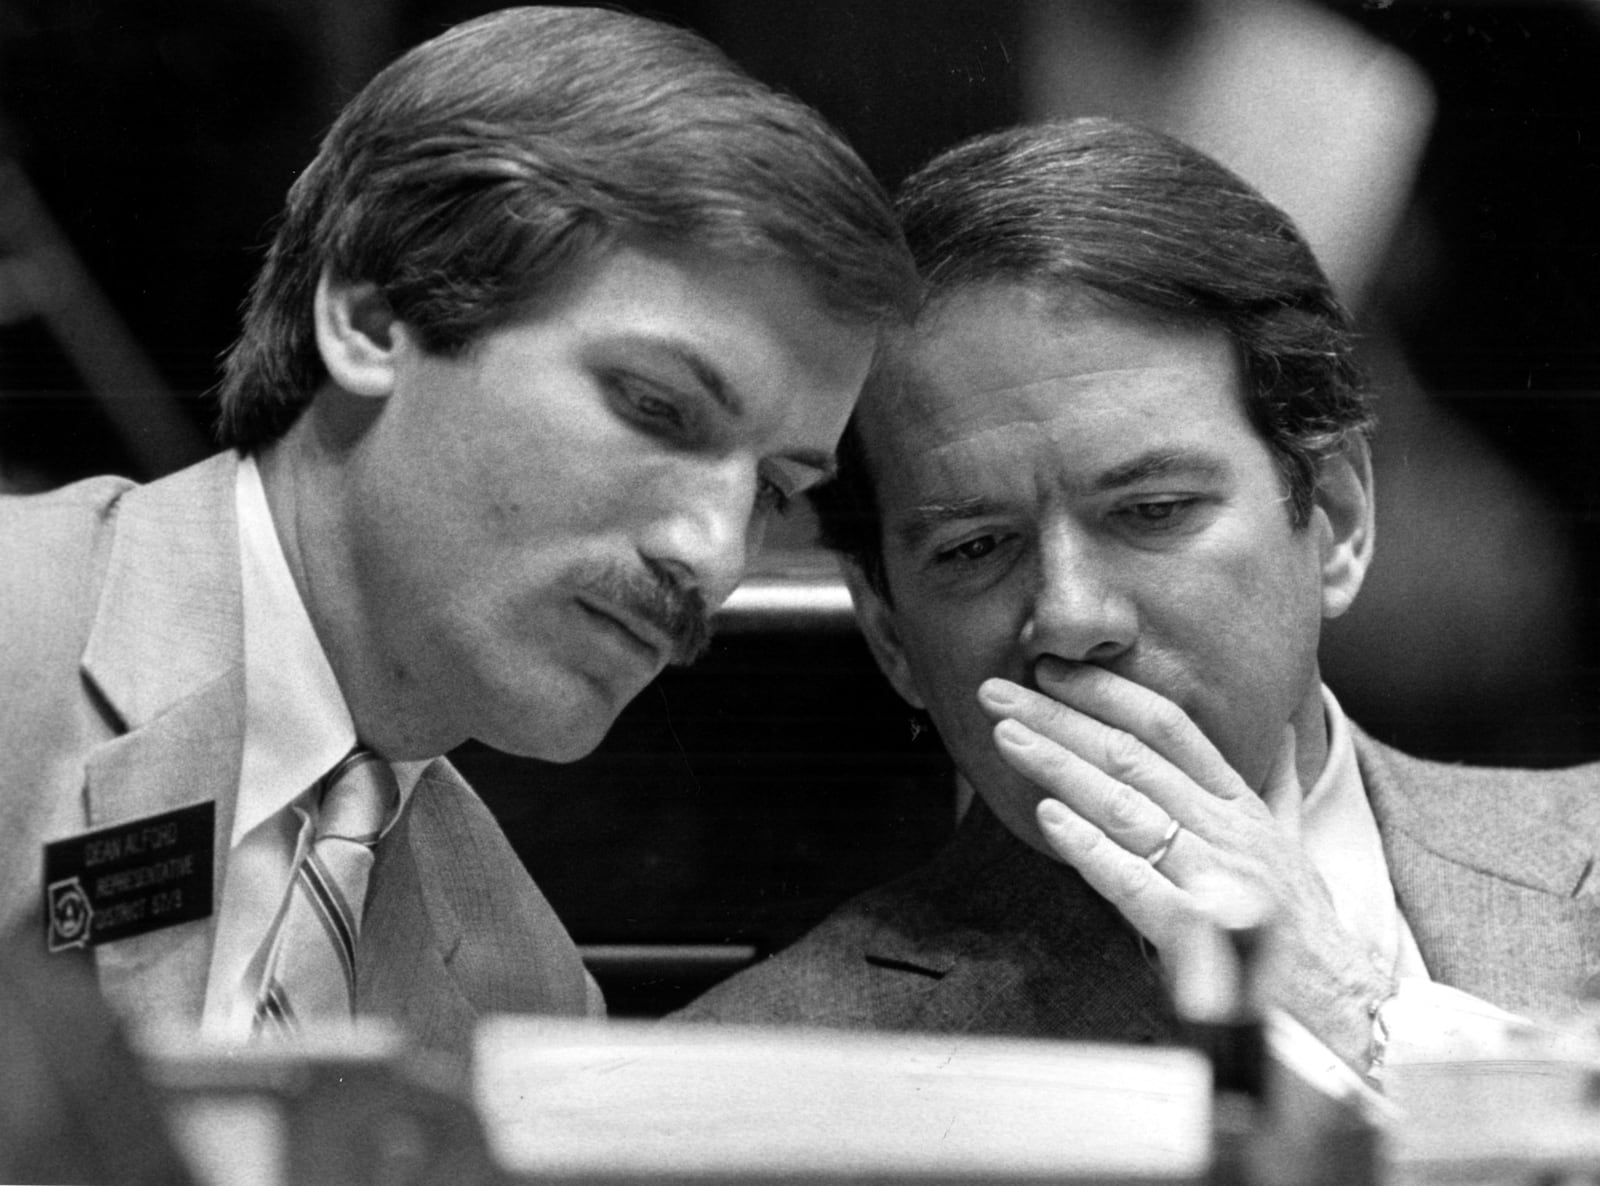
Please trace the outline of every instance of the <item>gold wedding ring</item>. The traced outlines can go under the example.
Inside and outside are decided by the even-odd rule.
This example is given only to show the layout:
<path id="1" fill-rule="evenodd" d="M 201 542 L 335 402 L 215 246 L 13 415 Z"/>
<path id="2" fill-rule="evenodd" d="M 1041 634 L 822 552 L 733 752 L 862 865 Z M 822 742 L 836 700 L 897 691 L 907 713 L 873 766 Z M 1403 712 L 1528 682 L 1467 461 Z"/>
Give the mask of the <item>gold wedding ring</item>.
<path id="1" fill-rule="evenodd" d="M 1158 867 L 1170 850 L 1175 839 L 1182 830 L 1182 826 L 1177 819 L 1173 818 L 1159 843 L 1145 858 L 1152 867 Z"/>

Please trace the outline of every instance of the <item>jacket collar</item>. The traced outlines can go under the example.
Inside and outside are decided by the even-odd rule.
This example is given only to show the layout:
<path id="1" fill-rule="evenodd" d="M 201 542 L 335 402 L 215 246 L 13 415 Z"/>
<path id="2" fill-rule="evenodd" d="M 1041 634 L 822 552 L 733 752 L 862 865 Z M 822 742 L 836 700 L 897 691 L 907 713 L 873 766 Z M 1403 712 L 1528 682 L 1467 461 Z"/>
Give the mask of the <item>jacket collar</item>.
<path id="1" fill-rule="evenodd" d="M 1392 883 L 1432 978 L 1527 1016 L 1562 1019 L 1600 980 L 1600 952 L 1592 941 L 1600 915 L 1600 887 L 1594 874 L 1594 837 L 1600 833 L 1600 810 L 1593 791 L 1597 767 L 1539 772 L 1451 766 L 1409 758 L 1358 734 L 1358 754 L 1374 811 L 1382 828 Z"/>
<path id="2" fill-rule="evenodd" d="M 899 890 L 913 906 L 884 917 L 867 937 L 862 950 L 867 962 L 904 975 L 886 977 L 881 992 L 901 995 L 903 1009 L 887 1008 L 887 1014 L 912 1013 L 918 1028 L 1125 1041 L 1164 1039 L 1175 1031 L 1171 1007 L 1153 963 L 1155 958 L 1111 906 L 1091 890 L 1074 870 L 1032 849 L 1012 835 L 979 798 L 974 801 L 950 843 L 931 864 L 888 889 L 892 901 Z"/>
<path id="3" fill-rule="evenodd" d="M 358 1012 L 388 1018 L 415 1034 L 427 1034 L 431 1045 L 443 1050 L 469 1050 L 477 1011 L 462 990 L 450 964 L 463 939 L 463 924 L 447 895 L 432 891 L 428 874 L 430 837 L 418 813 L 428 805 L 410 802 L 376 851 L 366 913 L 357 947 Z M 466 787 L 445 760 L 434 760 L 425 770 L 419 782 L 441 781 L 449 787 L 417 788 L 419 795 L 445 795 Z"/>
<path id="4" fill-rule="evenodd" d="M 914 876 L 942 897 L 965 893 L 1005 897 L 1029 897 L 1038 892 L 1038 878 L 1026 876 L 1022 867 L 1031 864 L 1032 851 L 1012 836 L 980 799 L 974 799 L 949 843 L 927 869 Z M 993 943 L 993 936 L 971 928 L 887 926 L 872 931 L 865 951 L 869 960 L 890 967 L 899 966 L 925 976 L 942 977 L 964 959 L 979 958 Z"/>
<path id="5" fill-rule="evenodd" d="M 151 1020 L 200 1015 L 223 879 L 241 754 L 244 685 L 239 572 L 234 502 L 235 458 L 230 452 L 157 482 L 125 492 L 110 509 L 114 534 L 95 619 L 82 662 L 84 676 L 125 732 L 93 750 L 87 760 L 86 810 L 91 829 L 133 820 L 210 800 L 217 803 L 213 848 L 213 913 L 210 918 L 149 933 L 94 949 L 103 989 L 126 1017 Z"/>
<path id="6" fill-rule="evenodd" d="M 1536 772 L 1447 765 L 1410 757 L 1381 744 L 1357 728 L 1352 730 L 1364 784 L 1389 852 L 1393 835 L 1402 834 L 1422 849 L 1462 868 L 1528 888 L 1567 897 L 1599 889 L 1594 872 L 1596 854 L 1586 839 L 1598 828 L 1575 828 L 1570 812 L 1594 803 L 1595 772 Z M 1600 824 L 1600 809 L 1592 805 L 1586 809 L 1594 824 Z M 1561 795 L 1564 783 L 1571 783 L 1572 795 Z"/>
<path id="7" fill-rule="evenodd" d="M 868 961 L 905 974 L 887 978 L 877 1007 L 887 1016 L 912 1017 L 918 1025 L 961 1030 L 977 1028 L 1122 1040 L 1171 1034 L 1173 1022 L 1158 980 L 1110 909 L 1075 874 L 1011 837 L 979 799 L 945 850 L 930 864 L 888 889 L 862 947 Z M 1600 831 L 1600 810 L 1591 791 L 1596 768 L 1558 775 L 1468 769 L 1421 761 L 1390 750 L 1352 726 L 1361 774 L 1384 840 L 1391 878 L 1429 964 L 1450 973 L 1449 983 L 1516 1007 L 1522 1001 L 1503 980 L 1520 976 L 1498 950 L 1458 968 L 1442 964 L 1440 951 L 1471 948 L 1473 932 L 1493 922 L 1460 918 L 1461 893 L 1505 894 L 1507 884 L 1546 892 L 1553 911 L 1564 912 L 1571 897 L 1596 893 L 1595 852 L 1579 837 Z M 1053 980 L 1059 1001 L 1047 1030 L 1024 1000 L 1041 979 Z M 1446 863 L 1453 873 L 1423 875 L 1414 867 L 1419 848 Z M 1508 804 L 1515 780 L 1536 778 L 1542 787 Z M 1548 926 L 1567 952 L 1572 924 L 1558 920 Z M 1588 812 L 1589 827 L 1574 828 L 1571 813 Z M 1518 907 L 1519 927 L 1532 925 L 1525 907 Z"/>
<path id="8" fill-rule="evenodd" d="M 236 672 L 243 663 L 237 528 L 234 506 L 235 456 L 228 452 L 161 481 L 127 491 L 114 506 L 114 538 L 95 621 L 82 662 L 86 674 L 128 730 L 137 730 L 205 687 Z"/>

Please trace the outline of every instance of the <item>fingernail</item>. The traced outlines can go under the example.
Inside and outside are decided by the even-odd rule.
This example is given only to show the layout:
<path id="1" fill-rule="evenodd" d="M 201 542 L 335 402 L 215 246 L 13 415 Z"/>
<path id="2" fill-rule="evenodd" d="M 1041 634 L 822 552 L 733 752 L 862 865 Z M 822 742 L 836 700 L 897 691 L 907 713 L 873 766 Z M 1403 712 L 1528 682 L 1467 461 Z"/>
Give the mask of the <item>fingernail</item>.
<path id="1" fill-rule="evenodd" d="M 1033 744 L 1036 736 L 1033 732 L 1021 723 L 1011 719 L 1007 719 L 999 722 L 995 727 L 995 735 L 997 739 L 1019 748 L 1025 748 Z"/>
<path id="2" fill-rule="evenodd" d="M 1068 808 L 1053 798 L 1043 798 L 1036 807 L 1036 815 L 1041 826 L 1048 827 L 1059 827 L 1063 825 L 1069 816 Z"/>
<path id="3" fill-rule="evenodd" d="M 996 710 L 1006 711 L 1015 708 L 1020 702 L 1015 685 L 1001 679 L 989 679 L 979 686 L 979 698 L 982 703 Z"/>

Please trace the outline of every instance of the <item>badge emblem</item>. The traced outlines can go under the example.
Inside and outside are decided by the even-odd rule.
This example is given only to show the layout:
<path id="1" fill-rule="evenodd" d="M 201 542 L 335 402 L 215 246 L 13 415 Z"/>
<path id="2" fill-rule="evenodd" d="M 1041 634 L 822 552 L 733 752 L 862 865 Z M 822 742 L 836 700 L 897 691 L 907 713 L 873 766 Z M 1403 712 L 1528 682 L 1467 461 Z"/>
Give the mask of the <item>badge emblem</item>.
<path id="1" fill-rule="evenodd" d="M 49 930 L 48 935 L 49 951 L 56 952 L 86 945 L 91 931 L 93 909 L 87 894 L 75 876 L 51 884 L 48 888 L 49 908 Z"/>

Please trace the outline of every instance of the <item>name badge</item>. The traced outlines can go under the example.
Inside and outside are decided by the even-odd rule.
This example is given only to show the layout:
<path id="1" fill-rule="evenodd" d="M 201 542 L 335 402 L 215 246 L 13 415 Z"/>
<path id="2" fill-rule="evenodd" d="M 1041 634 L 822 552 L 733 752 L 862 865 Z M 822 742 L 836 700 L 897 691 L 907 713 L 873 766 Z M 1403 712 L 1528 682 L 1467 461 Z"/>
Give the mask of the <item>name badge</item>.
<path id="1" fill-rule="evenodd" d="M 52 952 L 96 946 L 210 916 L 213 910 L 214 802 L 208 802 L 74 836 L 44 846 L 44 896 L 47 947 Z"/>

